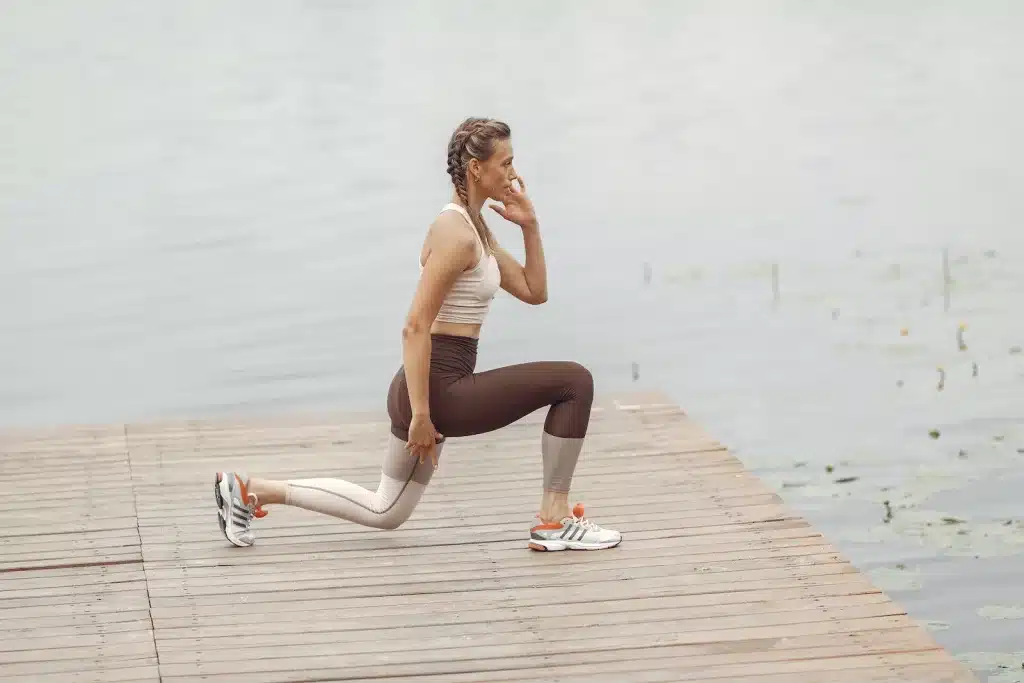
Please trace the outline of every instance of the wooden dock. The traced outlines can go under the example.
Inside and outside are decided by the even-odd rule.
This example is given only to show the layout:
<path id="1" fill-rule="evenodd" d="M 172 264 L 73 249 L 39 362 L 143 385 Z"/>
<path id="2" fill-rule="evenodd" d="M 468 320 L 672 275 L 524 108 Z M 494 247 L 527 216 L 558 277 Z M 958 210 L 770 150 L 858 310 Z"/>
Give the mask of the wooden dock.
<path id="1" fill-rule="evenodd" d="M 252 683 L 291 681 L 577 682 L 694 681 L 781 683 L 907 681 L 958 683 L 977 680 L 895 604 L 861 575 L 819 534 L 664 397 L 648 394 L 599 401 L 575 481 L 573 500 L 583 500 L 595 521 L 624 532 L 619 548 L 593 552 L 538 553 L 526 549 L 526 536 L 539 500 L 541 411 L 493 435 L 448 440 L 438 472 L 413 519 L 396 531 L 369 530 L 306 511 L 274 506 L 257 524 L 258 544 L 246 549 L 231 547 L 218 531 L 211 479 L 218 468 L 274 477 L 340 476 L 375 489 L 388 431 L 384 414 L 59 429 L 0 435 L 0 681 L 7 683 L 142 681 Z"/>

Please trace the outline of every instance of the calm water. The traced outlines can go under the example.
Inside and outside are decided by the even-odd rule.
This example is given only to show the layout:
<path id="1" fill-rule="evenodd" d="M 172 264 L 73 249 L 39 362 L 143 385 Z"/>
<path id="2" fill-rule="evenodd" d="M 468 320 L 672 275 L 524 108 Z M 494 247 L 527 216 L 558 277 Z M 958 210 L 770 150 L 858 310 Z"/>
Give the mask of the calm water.
<path id="1" fill-rule="evenodd" d="M 543 220 L 552 300 L 536 309 L 500 298 L 482 342 L 481 367 L 542 358 L 574 358 L 591 366 L 602 391 L 652 387 L 665 390 L 721 439 L 986 680 L 1019 681 L 1024 639 L 1024 508 L 1019 500 L 1024 474 L 1024 325 L 1024 171 L 1024 6 L 1014 0 L 968 3 L 674 2 L 451 3 L 241 2 L 132 3 L 7 0 L 0 13 L 0 424 L 17 425 L 347 407 L 383 409 L 387 383 L 400 361 L 399 328 L 418 274 L 415 259 L 424 229 L 449 196 L 444 149 L 451 130 L 465 115 L 498 115 L 512 124 L 518 162 Z M 492 217 L 498 237 L 521 254 L 516 228 Z M 942 248 L 951 262 L 950 310 L 943 310 Z M 771 263 L 779 264 L 780 301 L 773 304 Z"/>

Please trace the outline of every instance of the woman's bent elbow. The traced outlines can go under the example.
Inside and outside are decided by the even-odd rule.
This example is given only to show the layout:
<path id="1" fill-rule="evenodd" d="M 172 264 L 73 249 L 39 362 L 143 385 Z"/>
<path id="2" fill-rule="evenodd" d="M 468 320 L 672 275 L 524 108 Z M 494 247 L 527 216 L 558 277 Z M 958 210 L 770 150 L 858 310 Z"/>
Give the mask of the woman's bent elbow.
<path id="1" fill-rule="evenodd" d="M 409 341 L 423 336 L 427 328 L 422 322 L 416 319 L 408 319 L 402 329 L 402 337 L 403 341 Z"/>

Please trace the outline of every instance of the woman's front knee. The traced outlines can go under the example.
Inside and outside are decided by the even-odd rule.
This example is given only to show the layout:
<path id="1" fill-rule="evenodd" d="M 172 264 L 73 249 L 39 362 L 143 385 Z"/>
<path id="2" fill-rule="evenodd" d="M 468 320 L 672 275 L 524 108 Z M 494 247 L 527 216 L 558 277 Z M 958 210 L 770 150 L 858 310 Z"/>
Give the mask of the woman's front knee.
<path id="1" fill-rule="evenodd" d="M 570 388 L 578 400 L 584 401 L 588 403 L 592 402 L 594 394 L 594 382 L 592 373 L 586 366 L 572 360 L 569 364 L 570 377 L 569 382 Z"/>

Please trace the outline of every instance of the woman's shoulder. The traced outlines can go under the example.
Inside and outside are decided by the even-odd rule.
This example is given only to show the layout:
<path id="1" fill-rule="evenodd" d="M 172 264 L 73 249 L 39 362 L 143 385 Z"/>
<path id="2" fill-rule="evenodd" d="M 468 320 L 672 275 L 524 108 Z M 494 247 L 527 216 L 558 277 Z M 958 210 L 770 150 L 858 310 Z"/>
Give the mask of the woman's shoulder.
<path id="1" fill-rule="evenodd" d="M 477 256 L 477 250 L 476 237 L 464 220 L 456 211 L 443 211 L 434 218 L 428 229 L 424 245 L 426 254 L 436 254 L 443 253 L 460 260 L 475 260 Z"/>
<path id="2" fill-rule="evenodd" d="M 434 241 L 455 247 L 465 246 L 467 244 L 475 246 L 476 238 L 472 228 L 458 210 L 448 208 L 458 206 L 450 203 L 435 217 L 428 230 L 428 239 Z"/>

